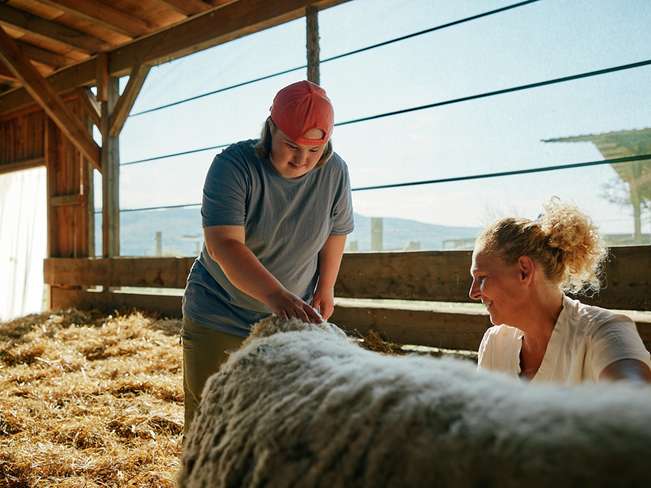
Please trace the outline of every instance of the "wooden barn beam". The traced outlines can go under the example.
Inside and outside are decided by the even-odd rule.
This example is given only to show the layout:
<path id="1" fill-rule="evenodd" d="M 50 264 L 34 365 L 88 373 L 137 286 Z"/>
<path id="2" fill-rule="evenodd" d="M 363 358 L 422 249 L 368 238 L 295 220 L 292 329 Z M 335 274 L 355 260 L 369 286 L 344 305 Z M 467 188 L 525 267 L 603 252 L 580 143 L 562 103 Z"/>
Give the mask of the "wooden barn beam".
<path id="1" fill-rule="evenodd" d="M 61 24 L 56 23 L 25 12 L 7 5 L 0 4 L 0 24 L 6 24 L 24 32 L 40 36 L 50 40 L 54 40 L 65 44 L 71 47 L 87 53 L 91 53 L 100 51 L 109 47 L 103 41 Z"/>
<path id="2" fill-rule="evenodd" d="M 102 26 L 112 31 L 117 32 L 130 37 L 138 37 L 144 35 L 154 28 L 143 20 L 120 10 L 105 3 L 95 0 L 38 0 L 41 2 L 61 10 L 73 16 L 81 18 Z"/>
<path id="3" fill-rule="evenodd" d="M 98 167 L 100 163 L 99 149 L 81 122 L 65 105 L 62 99 L 49 85 L 47 81 L 26 58 L 11 37 L 0 26 L 0 58 L 21 81 L 26 89 L 66 136 L 81 153 Z"/>
<path id="4" fill-rule="evenodd" d="M 147 65 L 140 65 L 133 68 L 127 84 L 123 93 L 120 97 L 111 115 L 110 129 L 108 133 L 112 136 L 118 136 L 120 133 L 137 97 L 141 90 L 151 67 Z"/>
<path id="5" fill-rule="evenodd" d="M 212 7 L 206 3 L 201 0 L 158 0 L 172 8 L 179 13 L 184 15 L 189 16 L 195 15 L 206 11 L 211 9 Z"/>
<path id="6" fill-rule="evenodd" d="M 262 0 L 241 0 L 220 8 L 211 10 L 157 33 L 135 41 L 125 46 L 110 52 L 110 74 L 114 76 L 126 75 L 135 66 L 139 64 L 157 65 L 205 49 L 302 17 L 305 13 L 305 5 L 312 5 L 322 10 L 350 0 L 278 0 L 274 1 Z M 96 59 L 94 58 L 54 73 L 49 79 L 54 89 L 61 92 L 66 92 L 83 85 L 93 85 L 96 80 Z M 15 110 L 32 102 L 29 97 L 21 88 L 0 96 L 0 114 Z"/>
<path id="7" fill-rule="evenodd" d="M 33 168 L 43 166 L 46 164 L 45 160 L 42 156 L 37 158 L 6 164 L 0 164 L 0 175 L 4 174 Z"/>
<path id="8" fill-rule="evenodd" d="M 13 81 L 18 81 L 18 77 L 7 67 L 2 63 L 0 63 L 0 80 L 5 80 L 15 82 Z"/>
<path id="9" fill-rule="evenodd" d="M 16 40 L 16 42 L 26 56 L 32 60 L 42 63 L 55 68 L 59 68 L 75 61 L 74 60 L 66 56 L 35 46 L 34 45 Z"/>
<path id="10" fill-rule="evenodd" d="M 139 63 L 158 64 L 202 50 L 304 16 L 306 5 L 311 4 L 320 9 L 343 2 L 342 0 L 324 0 L 311 2 L 304 0 L 278 0 L 271 2 L 267 0 L 240 0 L 191 19 L 176 26 L 113 51 L 110 57 L 112 74 L 123 75 L 133 66 Z"/>
<path id="11" fill-rule="evenodd" d="M 239 0 L 206 0 L 208 3 L 215 7 L 222 7 L 231 3 L 233 3 Z"/>

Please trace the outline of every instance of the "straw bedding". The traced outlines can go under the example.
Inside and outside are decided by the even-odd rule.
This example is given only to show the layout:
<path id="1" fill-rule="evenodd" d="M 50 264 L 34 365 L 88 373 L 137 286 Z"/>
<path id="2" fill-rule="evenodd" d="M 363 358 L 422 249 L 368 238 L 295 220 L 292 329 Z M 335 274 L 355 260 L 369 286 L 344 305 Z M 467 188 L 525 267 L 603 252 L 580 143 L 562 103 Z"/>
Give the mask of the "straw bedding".
<path id="1" fill-rule="evenodd" d="M 180 458 L 183 409 L 181 366 L 181 351 L 178 341 L 179 320 L 159 320 L 136 313 L 115 317 L 72 310 L 50 314 L 34 315 L 0 325 L 0 487 L 174 487 Z"/>
<path id="2" fill-rule="evenodd" d="M 582 385 L 574 388 L 528 385 L 505 376 L 477 371 L 468 361 L 390 356 L 362 350 L 333 325 L 314 326 L 291 320 L 268 319 L 257 325 L 252 336 L 206 384 L 200 411 L 187 437 L 179 481 L 182 487 L 291 486 L 440 486 L 444 487 L 473 486 L 649 486 L 648 460 L 651 456 L 651 389 L 621 384 Z"/>
<path id="3" fill-rule="evenodd" d="M 101 313 L 70 310 L 29 316 L 0 324 L 0 487 L 173 487 L 180 464 L 183 423 L 182 351 L 178 338 L 181 322 L 177 320 L 165 320 L 135 312 L 109 316 Z M 372 335 L 363 346 L 396 353 L 397 348 Z"/>

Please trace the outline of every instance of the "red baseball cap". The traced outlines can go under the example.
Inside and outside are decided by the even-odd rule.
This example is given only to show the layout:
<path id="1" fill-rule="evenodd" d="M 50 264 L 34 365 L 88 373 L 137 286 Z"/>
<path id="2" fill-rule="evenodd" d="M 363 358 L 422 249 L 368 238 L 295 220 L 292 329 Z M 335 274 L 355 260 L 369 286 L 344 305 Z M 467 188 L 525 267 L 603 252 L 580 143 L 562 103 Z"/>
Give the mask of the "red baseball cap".
<path id="1" fill-rule="evenodd" d="M 321 145 L 327 143 L 332 133 L 334 122 L 334 111 L 331 103 L 325 92 L 320 86 L 306 80 L 287 85 L 277 93 L 270 108 L 272 121 L 279 128 L 295 143 L 303 145 Z M 318 129 L 323 132 L 323 136 L 317 139 L 305 138 L 304 134 L 312 129 Z"/>

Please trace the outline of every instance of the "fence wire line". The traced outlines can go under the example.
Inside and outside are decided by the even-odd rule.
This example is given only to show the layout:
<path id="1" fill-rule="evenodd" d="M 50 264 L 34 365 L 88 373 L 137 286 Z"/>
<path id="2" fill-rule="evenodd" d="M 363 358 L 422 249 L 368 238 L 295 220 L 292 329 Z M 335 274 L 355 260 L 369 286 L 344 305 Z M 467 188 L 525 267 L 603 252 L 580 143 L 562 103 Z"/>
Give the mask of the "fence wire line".
<path id="1" fill-rule="evenodd" d="M 572 81 L 580 79 L 603 75 L 625 70 L 634 69 L 646 66 L 651 65 L 651 59 L 641 61 L 582 73 L 553 79 L 486 92 L 417 106 L 358 118 L 335 123 L 334 126 L 343 126 L 418 111 L 475 100 L 494 96 Z M 221 144 L 215 146 L 162 155 L 149 158 L 121 163 L 121 166 L 131 165 L 193 153 L 229 146 L 231 144 Z"/>
<path id="2" fill-rule="evenodd" d="M 121 163 L 120 166 L 126 166 L 148 162 L 163 159 L 190 154 L 228 147 L 232 144 L 230 143 L 226 144 L 223 144 L 201 148 L 194 149 L 180 152 L 167 154 L 148 158 Z"/>
<path id="3" fill-rule="evenodd" d="M 329 57 L 319 61 L 319 65 L 349 56 L 367 51 L 419 36 L 492 15 L 520 7 L 540 1 L 541 0 L 528 0 L 500 8 L 457 20 L 398 37 Z M 307 64 L 291 68 L 284 70 L 214 90 L 166 104 L 141 111 L 129 115 L 129 117 L 135 117 L 167 108 L 244 86 L 307 68 Z"/>
<path id="4" fill-rule="evenodd" d="M 612 164 L 620 164 L 646 160 L 651 161 L 651 154 L 640 155 L 584 162 L 559 164 L 551 166 L 542 166 L 524 169 L 479 174 L 444 178 L 380 185 L 351 188 L 353 192 L 361 191 L 396 188 L 463 181 L 500 177 L 511 176 L 534 173 L 546 172 Z M 150 207 L 121 209 L 120 212 L 131 212 L 161 210 L 177 208 L 187 208 L 200 206 L 201 202 L 184 204 Z M 95 210 L 95 213 L 101 213 L 101 210 Z"/>

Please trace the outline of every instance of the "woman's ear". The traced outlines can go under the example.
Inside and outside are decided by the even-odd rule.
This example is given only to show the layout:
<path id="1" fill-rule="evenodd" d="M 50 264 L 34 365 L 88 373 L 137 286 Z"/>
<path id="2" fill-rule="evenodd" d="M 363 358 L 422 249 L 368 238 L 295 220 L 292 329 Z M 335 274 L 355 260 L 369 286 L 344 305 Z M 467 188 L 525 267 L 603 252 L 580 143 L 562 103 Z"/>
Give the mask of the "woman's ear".
<path id="1" fill-rule="evenodd" d="M 518 258 L 519 276 L 519 280 L 525 284 L 528 284 L 532 282 L 536 270 L 536 266 L 534 261 L 528 256 L 522 256 Z"/>

